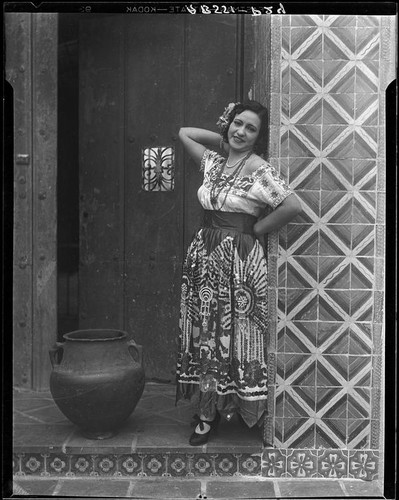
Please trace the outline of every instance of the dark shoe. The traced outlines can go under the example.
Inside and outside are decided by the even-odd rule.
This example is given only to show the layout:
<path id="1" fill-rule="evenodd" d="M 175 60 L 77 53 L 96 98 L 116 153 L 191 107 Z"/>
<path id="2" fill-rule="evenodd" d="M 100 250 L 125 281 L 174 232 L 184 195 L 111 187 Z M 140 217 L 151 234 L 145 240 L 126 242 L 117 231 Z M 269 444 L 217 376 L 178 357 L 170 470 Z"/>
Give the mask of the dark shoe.
<path id="1" fill-rule="evenodd" d="M 211 421 L 201 420 L 199 416 L 197 415 L 194 416 L 194 422 L 191 424 L 194 426 L 200 425 L 201 431 L 204 427 L 204 422 L 208 424 L 210 427 L 209 431 L 203 434 L 199 434 L 194 431 L 190 437 L 189 441 L 190 445 L 194 446 L 198 446 L 207 443 L 211 432 L 216 429 L 219 423 L 220 419 L 220 414 L 216 413 L 215 419 Z"/>

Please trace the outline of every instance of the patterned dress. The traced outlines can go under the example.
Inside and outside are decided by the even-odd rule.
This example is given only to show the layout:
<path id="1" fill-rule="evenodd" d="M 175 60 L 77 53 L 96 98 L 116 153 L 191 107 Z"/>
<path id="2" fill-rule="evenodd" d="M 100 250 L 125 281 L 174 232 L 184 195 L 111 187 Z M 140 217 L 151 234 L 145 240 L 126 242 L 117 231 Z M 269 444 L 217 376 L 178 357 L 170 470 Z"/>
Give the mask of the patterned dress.
<path id="1" fill-rule="evenodd" d="M 177 364 L 177 401 L 182 398 L 190 399 L 195 394 L 199 395 L 201 413 L 207 414 L 205 405 L 211 403 L 223 414 L 238 412 L 249 427 L 256 424 L 261 425 L 266 414 L 267 386 L 266 336 L 267 332 L 267 264 L 263 248 L 259 241 L 253 234 L 252 227 L 267 206 L 275 208 L 293 191 L 266 161 L 250 175 L 231 178 L 227 173 L 220 174 L 225 159 L 214 151 L 206 150 L 201 162 L 201 169 L 204 173 L 203 183 L 198 191 L 198 198 L 205 211 L 204 223 L 195 235 L 189 247 L 183 266 L 179 331 L 180 348 Z M 217 386 L 212 395 L 199 393 L 200 377 L 209 372 L 217 374 Z M 218 203 L 215 210 L 211 202 L 212 188 L 217 183 Z"/>

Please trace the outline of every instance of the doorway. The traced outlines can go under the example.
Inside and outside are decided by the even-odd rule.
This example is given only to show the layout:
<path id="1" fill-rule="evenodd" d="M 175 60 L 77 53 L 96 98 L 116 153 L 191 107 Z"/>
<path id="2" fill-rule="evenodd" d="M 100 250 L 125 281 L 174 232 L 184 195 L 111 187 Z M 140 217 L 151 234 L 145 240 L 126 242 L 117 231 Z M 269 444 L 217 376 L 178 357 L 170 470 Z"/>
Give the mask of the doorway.
<path id="1" fill-rule="evenodd" d="M 200 220 L 201 210 L 196 194 L 202 175 L 183 151 L 177 139 L 180 126 L 197 126 L 214 130 L 217 118 L 229 102 L 236 102 L 247 96 L 251 84 L 250 77 L 251 32 L 248 21 L 240 16 L 134 15 L 93 14 L 89 17 L 73 15 L 60 15 L 59 141 L 59 161 L 58 206 L 60 223 L 58 248 L 59 270 L 59 334 L 78 328 L 116 328 L 125 330 L 143 348 L 147 378 L 161 381 L 174 381 L 174 376 L 179 305 L 181 264 L 188 244 Z"/>

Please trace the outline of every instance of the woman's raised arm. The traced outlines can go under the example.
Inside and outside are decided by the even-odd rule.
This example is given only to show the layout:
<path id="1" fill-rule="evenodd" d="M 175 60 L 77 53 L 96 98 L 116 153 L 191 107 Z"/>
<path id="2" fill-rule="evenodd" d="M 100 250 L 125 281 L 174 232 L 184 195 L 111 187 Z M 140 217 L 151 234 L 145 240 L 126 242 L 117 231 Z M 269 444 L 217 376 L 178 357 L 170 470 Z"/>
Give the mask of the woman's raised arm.
<path id="1" fill-rule="evenodd" d="M 200 164 L 204 153 L 207 148 L 220 148 L 221 136 L 217 133 L 205 129 L 190 127 L 182 127 L 179 131 L 179 138 L 188 154 L 199 166 Z"/>

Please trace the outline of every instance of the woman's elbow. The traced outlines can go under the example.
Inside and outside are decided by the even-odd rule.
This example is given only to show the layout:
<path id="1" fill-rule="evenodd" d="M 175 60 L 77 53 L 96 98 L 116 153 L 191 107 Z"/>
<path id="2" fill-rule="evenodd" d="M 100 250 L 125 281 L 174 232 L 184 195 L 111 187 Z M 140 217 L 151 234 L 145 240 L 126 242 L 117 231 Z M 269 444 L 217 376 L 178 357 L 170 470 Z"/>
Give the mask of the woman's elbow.
<path id="1" fill-rule="evenodd" d="M 184 144 L 187 139 L 188 135 L 187 133 L 187 129 L 186 127 L 182 127 L 179 129 L 178 136 L 179 140 Z"/>

